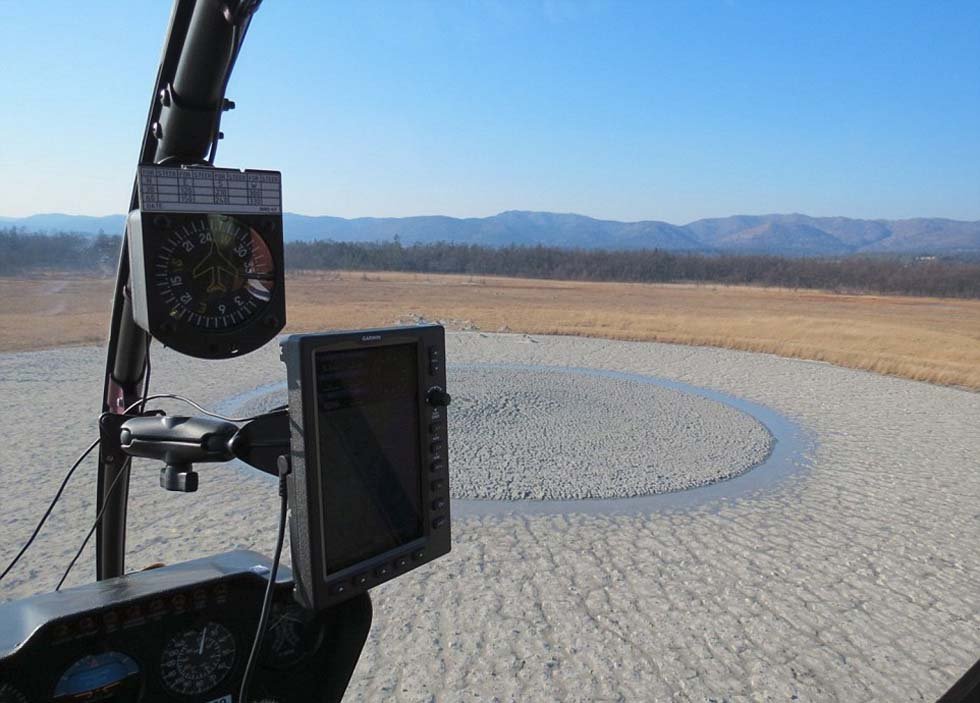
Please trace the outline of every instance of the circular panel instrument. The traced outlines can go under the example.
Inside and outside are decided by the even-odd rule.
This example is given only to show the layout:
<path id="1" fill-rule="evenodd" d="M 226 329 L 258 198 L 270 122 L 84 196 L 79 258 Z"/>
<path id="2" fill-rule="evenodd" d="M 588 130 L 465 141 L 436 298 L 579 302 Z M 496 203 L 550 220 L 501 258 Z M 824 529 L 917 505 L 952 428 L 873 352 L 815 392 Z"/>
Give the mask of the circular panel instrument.
<path id="1" fill-rule="evenodd" d="M 205 168 L 176 168 L 142 165 L 138 169 L 140 208 L 130 212 L 126 224 L 133 320 L 156 339 L 176 351 L 200 358 L 228 358 L 250 352 L 274 338 L 285 323 L 281 178 L 277 172 Z"/>
<path id="2" fill-rule="evenodd" d="M 57 703 L 73 701 L 112 700 L 131 700 L 125 694 L 131 694 L 134 701 L 139 689 L 140 679 L 140 668 L 132 658 L 118 651 L 111 651 L 84 656 L 73 663 L 61 676 L 57 683 L 51 700 Z"/>
<path id="3" fill-rule="evenodd" d="M 151 270 L 153 290 L 161 299 L 172 324 L 182 323 L 205 330 L 229 331 L 255 319 L 263 313 L 276 286 L 276 267 L 269 246 L 259 232 L 231 216 L 211 214 L 199 217 L 174 227 L 156 253 Z"/>
<path id="4" fill-rule="evenodd" d="M 163 648 L 160 664 L 161 678 L 168 691 L 181 695 L 190 696 L 201 694 L 218 686 L 233 669 L 236 659 L 236 645 L 234 637 L 227 628 L 217 622 L 209 622 L 203 625 L 185 630 L 172 637 Z"/>

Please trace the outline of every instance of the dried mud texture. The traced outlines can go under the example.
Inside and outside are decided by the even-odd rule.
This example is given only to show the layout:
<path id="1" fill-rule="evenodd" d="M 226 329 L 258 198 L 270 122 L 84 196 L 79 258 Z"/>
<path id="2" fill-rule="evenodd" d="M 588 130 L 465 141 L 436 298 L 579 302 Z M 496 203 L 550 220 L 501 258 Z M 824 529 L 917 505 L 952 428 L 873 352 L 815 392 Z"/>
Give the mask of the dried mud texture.
<path id="1" fill-rule="evenodd" d="M 491 500 L 570 500 L 586 498 L 618 498 L 658 494 L 703 486 L 738 475 L 766 459 L 773 439 L 763 425 L 748 415 L 716 401 L 623 378 L 592 376 L 575 372 L 496 368 L 450 368 L 447 380 L 454 397 L 450 415 L 450 482 L 454 497 Z"/>
<path id="2" fill-rule="evenodd" d="M 452 498 L 480 500 L 569 500 L 649 496 L 709 485 L 741 474 L 768 458 L 774 440 L 766 427 L 753 417 L 724 403 L 656 385 L 657 381 L 592 375 L 580 369 L 555 368 L 450 367 L 446 378 L 453 397 L 449 415 L 450 482 Z M 240 416 L 261 413 L 287 402 L 284 386 L 228 406 L 228 411 Z"/>
<path id="3" fill-rule="evenodd" d="M 809 470 L 749 495 L 676 509 L 625 515 L 457 516 L 451 555 L 373 591 L 375 622 L 346 701 L 933 701 L 976 660 L 980 643 L 980 394 L 814 363 L 728 350 L 572 338 L 450 334 L 450 362 L 600 368 L 664 377 L 719 391 L 770 407 L 807 429 L 815 438 Z M 0 555 L 13 555 L 56 489 L 66 466 L 93 435 L 100 396 L 101 349 L 80 348 L 0 356 L 0 423 L 6 438 L 0 458 L 4 510 L 0 519 Z M 128 564 L 133 568 L 236 548 L 272 549 L 277 501 L 273 482 L 226 467 L 202 467 L 201 491 L 190 495 L 164 493 L 156 486 L 158 466 L 137 462 L 132 483 Z M 84 465 L 25 561 L 0 586 L 0 597 L 11 598 L 51 589 L 94 516 L 94 477 L 91 463 Z M 275 347 L 237 360 L 208 365 L 155 351 L 154 388 L 188 393 L 206 404 L 283 378 Z M 93 578 L 91 546 L 69 581 L 79 583 Z"/>

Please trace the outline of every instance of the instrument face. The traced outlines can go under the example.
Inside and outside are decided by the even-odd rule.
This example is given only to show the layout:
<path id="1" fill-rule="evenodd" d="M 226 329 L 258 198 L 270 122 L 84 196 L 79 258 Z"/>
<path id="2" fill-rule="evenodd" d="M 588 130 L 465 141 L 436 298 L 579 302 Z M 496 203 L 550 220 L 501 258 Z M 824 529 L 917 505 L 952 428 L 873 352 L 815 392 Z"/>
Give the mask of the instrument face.
<path id="1" fill-rule="evenodd" d="M 61 676 L 55 688 L 52 699 L 55 703 L 107 699 L 116 700 L 134 698 L 139 689 L 140 678 L 140 668 L 130 656 L 117 651 L 110 651 L 97 654 L 86 655 L 75 661 Z"/>
<path id="2" fill-rule="evenodd" d="M 259 232 L 231 216 L 212 214 L 185 223 L 174 228 L 157 252 L 152 274 L 156 294 L 162 299 L 171 320 L 206 330 L 230 331 L 258 318 L 268 306 L 276 286 L 276 265 L 268 244 Z"/>
<path id="3" fill-rule="evenodd" d="M 277 172 L 224 169 L 139 166 L 140 209 L 130 212 L 127 224 L 133 316 L 138 325 L 169 348 L 191 356 L 216 359 L 233 357 L 256 349 L 275 337 L 285 324 L 281 179 Z"/>
<path id="4" fill-rule="evenodd" d="M 183 631 L 171 638 L 163 648 L 160 665 L 161 677 L 166 688 L 173 693 L 188 696 L 201 694 L 218 686 L 233 669 L 236 659 L 236 649 L 235 638 L 229 630 L 219 623 L 213 621 Z"/>

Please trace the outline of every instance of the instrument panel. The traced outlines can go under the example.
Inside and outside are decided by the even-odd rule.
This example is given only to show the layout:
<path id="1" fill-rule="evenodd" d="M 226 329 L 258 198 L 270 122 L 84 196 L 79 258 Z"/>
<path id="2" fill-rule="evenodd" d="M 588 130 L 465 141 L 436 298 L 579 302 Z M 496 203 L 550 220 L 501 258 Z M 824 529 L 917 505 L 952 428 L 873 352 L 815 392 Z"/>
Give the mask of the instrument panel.
<path id="1" fill-rule="evenodd" d="M 255 552 L 238 551 L 0 605 L 0 703 L 32 703 L 182 701 L 186 703 L 235 703 L 254 636 L 269 569 L 269 560 Z M 250 690 L 255 700 L 296 701 L 340 700 L 370 625 L 370 600 L 362 601 L 317 615 L 299 606 L 292 597 L 293 585 L 287 569 L 281 569 L 275 588 L 273 605 Z M 336 631 L 344 631 L 344 641 L 337 642 Z"/>

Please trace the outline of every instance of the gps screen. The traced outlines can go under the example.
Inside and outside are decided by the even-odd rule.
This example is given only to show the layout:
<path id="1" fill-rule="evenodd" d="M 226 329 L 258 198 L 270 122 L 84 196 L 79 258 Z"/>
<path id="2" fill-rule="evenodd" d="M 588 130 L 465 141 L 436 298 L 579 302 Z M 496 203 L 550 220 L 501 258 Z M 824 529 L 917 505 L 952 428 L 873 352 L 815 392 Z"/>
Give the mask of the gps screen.
<path id="1" fill-rule="evenodd" d="M 318 465 L 322 495 L 324 569 L 328 575 L 422 537 L 420 452 L 418 428 L 418 384 L 417 349 L 413 343 L 314 354 L 317 381 Z"/>

